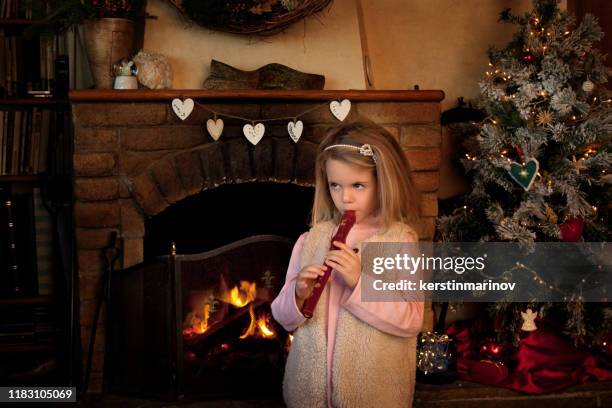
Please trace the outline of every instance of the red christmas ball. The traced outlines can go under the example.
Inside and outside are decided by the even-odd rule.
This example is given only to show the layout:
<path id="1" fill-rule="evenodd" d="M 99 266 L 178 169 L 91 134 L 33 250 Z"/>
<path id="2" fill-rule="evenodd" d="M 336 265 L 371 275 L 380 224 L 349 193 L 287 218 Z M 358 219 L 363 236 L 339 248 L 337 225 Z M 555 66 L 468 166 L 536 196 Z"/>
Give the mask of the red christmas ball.
<path id="1" fill-rule="evenodd" d="M 577 242 L 582 235 L 584 227 L 584 223 L 583 219 L 579 217 L 577 218 L 572 217 L 568 220 L 559 226 L 561 232 L 562 240 L 565 242 Z"/>
<path id="2" fill-rule="evenodd" d="M 522 61 L 526 63 L 532 63 L 535 59 L 535 57 L 531 52 L 527 51 L 522 54 L 520 58 L 521 60 Z"/>

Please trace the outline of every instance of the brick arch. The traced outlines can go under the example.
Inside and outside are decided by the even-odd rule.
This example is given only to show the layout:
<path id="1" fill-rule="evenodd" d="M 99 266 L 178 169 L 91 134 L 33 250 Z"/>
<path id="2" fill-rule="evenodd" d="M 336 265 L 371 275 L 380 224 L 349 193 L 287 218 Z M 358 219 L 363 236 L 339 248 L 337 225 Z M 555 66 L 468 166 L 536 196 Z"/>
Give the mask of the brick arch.
<path id="1" fill-rule="evenodd" d="M 174 152 L 155 161 L 138 174 L 127 178 L 127 183 L 130 187 L 132 198 L 146 216 L 157 215 L 171 205 L 199 192 L 228 183 L 239 183 L 257 181 L 264 182 L 268 181 L 314 186 L 314 166 L 317 144 L 304 140 L 297 144 L 288 139 L 263 138 L 255 147 L 240 139 L 233 139 L 203 144 L 193 148 Z"/>

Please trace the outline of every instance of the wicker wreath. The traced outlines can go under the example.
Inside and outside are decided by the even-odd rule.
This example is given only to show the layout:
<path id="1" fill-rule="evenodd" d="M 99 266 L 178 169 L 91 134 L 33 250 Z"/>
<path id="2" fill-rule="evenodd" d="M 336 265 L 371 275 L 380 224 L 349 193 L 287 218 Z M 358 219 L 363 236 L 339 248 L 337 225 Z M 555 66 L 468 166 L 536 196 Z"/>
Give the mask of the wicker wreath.
<path id="1" fill-rule="evenodd" d="M 166 0 L 173 6 L 186 18 L 204 27 L 220 31 L 238 34 L 259 35 L 272 35 L 282 31 L 292 24 L 306 17 L 322 11 L 334 0 L 204 0 Z"/>

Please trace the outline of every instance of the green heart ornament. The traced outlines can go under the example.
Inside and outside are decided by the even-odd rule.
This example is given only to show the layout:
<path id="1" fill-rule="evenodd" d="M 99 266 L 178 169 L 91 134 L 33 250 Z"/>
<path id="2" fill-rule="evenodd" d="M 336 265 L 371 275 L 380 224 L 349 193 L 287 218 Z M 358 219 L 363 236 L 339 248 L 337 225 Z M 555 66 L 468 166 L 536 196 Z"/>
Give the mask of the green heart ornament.
<path id="1" fill-rule="evenodd" d="M 526 192 L 530 189 L 535 179 L 539 169 L 539 162 L 534 158 L 529 158 L 525 164 L 520 164 L 516 162 L 511 162 L 510 167 L 509 173 L 513 180 L 515 180 Z"/>

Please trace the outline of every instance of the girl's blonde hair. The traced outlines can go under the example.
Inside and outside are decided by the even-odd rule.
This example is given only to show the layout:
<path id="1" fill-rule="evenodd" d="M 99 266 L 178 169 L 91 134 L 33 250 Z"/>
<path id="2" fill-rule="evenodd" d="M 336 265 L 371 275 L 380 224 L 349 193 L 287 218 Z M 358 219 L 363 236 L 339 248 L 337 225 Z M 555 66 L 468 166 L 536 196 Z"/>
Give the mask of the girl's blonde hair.
<path id="1" fill-rule="evenodd" d="M 316 177 L 314 203 L 312 213 L 311 226 L 319 222 L 332 220 L 338 224 L 341 215 L 334 204 L 329 191 L 326 169 L 326 162 L 331 159 L 338 160 L 372 170 L 377 180 L 377 205 L 383 230 L 389 228 L 393 222 L 401 222 L 411 225 L 417 222 L 419 214 L 419 194 L 413 184 L 409 164 L 397 140 L 386 130 L 377 124 L 362 122 L 355 122 L 342 125 L 331 130 L 324 140 L 319 144 L 315 166 L 315 173 Z M 328 146 L 342 144 L 360 147 L 365 144 L 370 144 L 375 157 L 362 155 L 358 149 L 340 146 L 325 150 Z"/>

